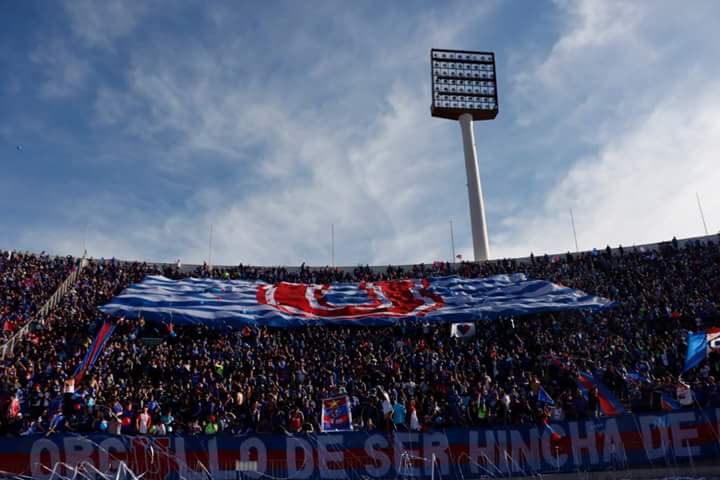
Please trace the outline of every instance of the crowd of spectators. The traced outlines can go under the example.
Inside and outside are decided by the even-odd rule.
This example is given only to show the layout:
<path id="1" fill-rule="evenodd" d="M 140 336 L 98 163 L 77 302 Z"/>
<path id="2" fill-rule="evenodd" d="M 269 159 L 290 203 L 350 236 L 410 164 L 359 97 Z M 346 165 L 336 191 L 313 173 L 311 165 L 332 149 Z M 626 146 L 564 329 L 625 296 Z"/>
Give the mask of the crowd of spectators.
<path id="1" fill-rule="evenodd" d="M 419 430 L 461 425 L 535 424 L 547 420 L 578 419 L 601 415 L 596 392 L 581 393 L 575 378 L 578 370 L 595 372 L 630 412 L 660 411 L 663 393 L 677 399 L 682 407 L 720 406 L 720 366 L 708 360 L 681 378 L 687 332 L 718 325 L 720 293 L 720 249 L 717 240 L 679 245 L 674 240 L 658 249 L 610 249 L 581 254 L 481 263 L 439 263 L 379 271 L 363 266 L 351 271 L 333 269 L 236 267 L 231 269 L 201 268 L 186 274 L 176 267 L 91 259 L 74 287 L 44 320 L 35 318 L 36 311 L 78 263 L 78 259 L 0 252 L 0 321 L 5 339 L 20 325 L 33 320 L 31 331 L 0 364 L 0 435 L 14 435 L 68 431 L 166 435 L 173 434 L 318 431 L 321 399 L 344 394 L 350 399 L 354 428 L 372 430 Z M 118 326 L 97 363 L 76 385 L 71 378 L 104 318 L 96 309 L 128 285 L 155 273 L 177 278 L 189 275 L 238 279 L 316 283 L 426 277 L 453 274 L 472 278 L 517 271 L 618 301 L 615 307 L 594 314 L 576 311 L 478 322 L 478 334 L 470 339 L 450 338 L 448 325 L 409 321 L 392 327 L 308 327 L 285 329 L 246 327 L 236 330 L 148 323 L 143 320 L 112 319 Z M 540 388 L 555 400 L 554 406 L 537 400 Z"/>

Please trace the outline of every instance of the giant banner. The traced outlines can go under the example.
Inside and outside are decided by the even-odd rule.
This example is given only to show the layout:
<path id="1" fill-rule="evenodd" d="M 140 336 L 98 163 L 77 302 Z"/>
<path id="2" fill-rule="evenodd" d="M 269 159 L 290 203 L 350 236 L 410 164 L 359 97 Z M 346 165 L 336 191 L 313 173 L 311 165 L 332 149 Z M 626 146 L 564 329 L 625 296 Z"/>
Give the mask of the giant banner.
<path id="1" fill-rule="evenodd" d="M 320 324 L 337 324 L 390 325 L 401 319 L 426 319 L 430 321 L 458 321 L 484 319 L 570 309 L 598 309 L 610 306 L 612 301 L 546 281 L 528 279 L 523 273 L 475 279 L 467 279 L 454 276 L 415 280 L 398 280 L 360 283 L 345 283 L 322 285 L 287 283 L 270 284 L 237 280 L 197 279 L 171 280 L 161 276 L 149 276 L 140 283 L 130 286 L 100 309 L 105 313 L 133 318 L 141 315 L 148 319 L 176 323 L 203 323 L 215 326 L 262 325 L 281 327 Z"/>
<path id="2" fill-rule="evenodd" d="M 0 474 L 28 475 L 35 479 L 51 478 L 52 472 L 77 479 L 74 470 L 79 464 L 85 476 L 111 475 L 125 465 L 146 480 L 169 478 L 211 478 L 330 479 L 396 479 L 402 477 L 430 479 L 433 471 L 445 478 L 459 480 L 483 477 L 524 476 L 553 473 L 649 467 L 656 468 L 717 463 L 720 453 L 718 433 L 720 410 L 690 410 L 658 415 L 629 415 L 575 422 L 562 422 L 544 426 L 507 427 L 488 429 L 454 428 L 440 431 L 379 433 L 353 432 L 316 434 L 167 437 L 134 437 L 62 435 L 0 439 Z"/>

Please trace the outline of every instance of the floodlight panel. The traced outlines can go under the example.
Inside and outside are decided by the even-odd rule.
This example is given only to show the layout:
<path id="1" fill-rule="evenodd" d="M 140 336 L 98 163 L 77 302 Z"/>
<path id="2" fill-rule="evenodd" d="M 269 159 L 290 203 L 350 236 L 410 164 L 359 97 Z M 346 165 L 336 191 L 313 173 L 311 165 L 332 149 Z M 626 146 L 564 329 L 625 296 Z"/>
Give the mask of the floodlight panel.
<path id="1" fill-rule="evenodd" d="M 457 119 L 461 114 L 470 113 L 475 120 L 487 120 L 495 118 L 498 113 L 498 101 L 494 53 L 438 49 L 431 49 L 431 56 L 432 102 L 431 109 L 432 115 L 443 118 Z"/>

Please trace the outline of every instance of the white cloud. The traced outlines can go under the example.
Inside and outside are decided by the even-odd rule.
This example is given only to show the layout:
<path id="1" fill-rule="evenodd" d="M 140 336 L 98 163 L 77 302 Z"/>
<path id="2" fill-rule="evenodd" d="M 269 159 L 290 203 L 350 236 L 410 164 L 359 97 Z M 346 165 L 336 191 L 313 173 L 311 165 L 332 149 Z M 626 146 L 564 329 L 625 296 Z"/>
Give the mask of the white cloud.
<path id="1" fill-rule="evenodd" d="M 120 0 L 105 0 L 98 2 L 91 0 L 66 0 L 63 6 L 70 19 L 70 25 L 73 33 L 87 45 L 91 47 L 106 48 L 111 48 L 116 40 L 128 35 L 150 8 L 153 2 L 145 1 L 132 2 Z"/>
<path id="2" fill-rule="evenodd" d="M 77 94 L 82 91 L 92 73 L 92 69 L 88 61 L 83 59 L 71 50 L 63 39 L 57 37 L 35 49 L 30 56 L 31 61 L 42 68 L 43 80 L 39 86 L 39 92 L 41 96 L 49 98 L 61 98 Z"/>
<path id="3" fill-rule="evenodd" d="M 477 26 L 487 24 L 488 7 L 468 9 L 458 3 L 443 16 L 424 14 L 379 16 L 370 27 L 354 10 L 326 5 L 315 25 L 299 24 L 289 12 L 249 33 L 237 30 L 239 12 L 212 4 L 210 38 L 196 32 L 201 41 L 188 42 L 165 30 L 147 35 L 141 48 L 122 50 L 134 31 L 142 32 L 146 11 L 133 4 L 111 2 L 103 6 L 83 2 L 66 4 L 76 42 L 95 54 L 117 50 L 118 74 L 110 82 L 94 76 L 99 88 L 89 99 L 95 114 L 93 133 L 100 142 L 105 134 L 121 138 L 96 158 L 128 176 L 127 199 L 81 192 L 79 200 L 91 222 L 86 242 L 92 254 L 197 263 L 207 257 L 209 224 L 213 225 L 215 263 L 325 264 L 330 261 L 330 223 L 336 224 L 337 261 L 344 264 L 428 262 L 450 256 L 448 217 L 454 218 L 458 253 L 470 258 L 467 198 L 458 126 L 429 117 L 426 61 L 430 46 L 461 47 L 476 40 Z M 497 50 L 514 59 L 505 74 L 512 79 L 499 120 L 482 128 L 484 184 L 490 219 L 491 251 L 498 256 L 568 250 L 573 245 L 567 210 L 574 208 L 581 248 L 617 243 L 629 244 L 700 233 L 694 191 L 702 195 L 709 226 L 719 227 L 717 181 L 711 157 L 718 148 L 716 113 L 720 107 L 719 66 L 706 60 L 720 56 L 714 37 L 712 2 L 677 11 L 674 3 L 558 2 L 560 34 L 538 58 L 539 45 L 522 52 L 512 43 Z M 24 244 L 61 251 L 83 243 L 77 219 L 67 215 L 73 229 L 54 235 L 35 229 L 21 236 Z M 140 175 L 154 175 L 178 197 L 137 200 L 132 182 Z M 282 25 L 282 44 L 252 48 L 253 34 Z M 89 81 L 86 75 L 53 75 L 67 93 L 82 91 Z M 132 167 L 146 161 L 153 168 L 136 172 Z M 312 52 L 301 66 L 292 60 Z M 529 189 L 542 191 L 528 202 Z M 50 54 L 37 60 L 52 66 Z M 331 83 L 321 84 L 327 74 L 335 74 Z M 115 14 L 118 25 L 103 25 Z"/>
<path id="4" fill-rule="evenodd" d="M 367 52 L 371 62 L 334 72 L 336 85 L 353 85 L 364 72 L 377 69 L 393 81 L 377 89 L 375 105 L 365 105 L 364 89 L 354 96 L 352 89 L 324 104 L 309 104 L 305 96 L 317 95 L 316 68 L 309 64 L 308 78 L 299 78 L 290 94 L 282 94 L 283 85 L 266 85 L 267 72 L 241 71 L 252 59 L 245 46 L 229 42 L 223 53 L 214 55 L 199 46 L 185 50 L 182 57 L 160 61 L 153 55 L 136 54 L 128 78 L 128 91 L 103 89 L 95 105 L 99 122 L 127 130 L 148 142 L 174 131 L 178 140 L 163 159 L 169 172 L 186 168 L 202 151 L 225 162 L 225 167 L 243 172 L 242 182 L 253 186 L 250 193 L 237 186 L 198 185 L 186 212 L 162 220 L 160 227 L 145 227 L 156 244 L 170 243 L 177 256 L 196 261 L 207 258 L 208 225 L 214 228 L 214 262 L 230 263 L 297 264 L 304 260 L 314 263 L 330 263 L 330 223 L 336 224 L 338 262 L 347 264 L 416 262 L 449 257 L 447 211 L 437 207 L 457 186 L 434 183 L 455 173 L 452 164 L 437 161 L 458 145 L 458 135 L 443 139 L 439 122 L 429 119 L 427 86 L 414 75 L 415 70 L 426 71 L 421 62 L 411 65 L 413 76 L 398 80 L 398 69 L 409 68 L 402 60 L 393 65 L 380 51 Z M 472 23 L 472 14 L 461 20 L 452 14 L 453 27 L 443 29 L 433 20 L 422 20 L 415 41 L 403 41 L 403 48 L 427 56 L 436 35 L 446 42 Z M 465 205 L 464 183 L 459 203 Z M 134 234 L 127 241 L 138 241 Z"/>
<path id="5" fill-rule="evenodd" d="M 713 215 L 719 208 L 717 154 L 720 148 L 720 87 L 717 64 L 702 61 L 720 54 L 709 30 L 697 27 L 693 34 L 676 40 L 666 37 L 668 25 L 681 32 L 700 17 L 711 18 L 711 12 L 706 9 L 691 15 L 653 4 L 584 1 L 564 4 L 568 8 L 569 28 L 556 43 L 549 56 L 533 70 L 518 77 L 518 92 L 547 99 L 564 91 L 563 97 L 551 103 L 551 112 L 563 111 L 549 135 L 559 146 L 580 133 L 593 146 L 550 186 L 544 204 L 521 211 L 504 222 L 505 226 L 495 237 L 497 254 L 507 256 L 526 255 L 531 249 L 537 253 L 565 251 L 570 230 L 569 208 L 574 208 L 581 249 L 619 244 L 630 245 L 704 233 L 695 202 L 696 190 L 703 198 L 711 232 L 720 228 L 720 219 Z M 543 118 L 544 113 L 538 113 L 531 125 Z M 532 77 L 541 79 L 540 86 L 531 82 Z M 707 42 L 694 45 L 701 38 Z"/>

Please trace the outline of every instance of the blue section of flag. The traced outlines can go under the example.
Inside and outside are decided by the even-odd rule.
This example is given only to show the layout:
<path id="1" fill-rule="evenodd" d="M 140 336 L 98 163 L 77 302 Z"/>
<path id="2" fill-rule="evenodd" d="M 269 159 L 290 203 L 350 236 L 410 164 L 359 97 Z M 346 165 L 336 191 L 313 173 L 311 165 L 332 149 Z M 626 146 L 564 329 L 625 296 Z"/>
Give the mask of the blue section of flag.
<path id="1" fill-rule="evenodd" d="M 707 334 L 704 332 L 697 333 L 689 332 L 687 341 L 688 347 L 683 372 L 686 372 L 695 367 L 705 359 L 707 354 Z"/>
<path id="2" fill-rule="evenodd" d="M 197 279 L 171 280 L 161 276 L 151 276 L 129 287 L 100 309 L 105 313 L 132 318 L 143 317 L 151 321 L 171 322 L 175 324 L 202 323 L 213 327 L 251 325 L 286 327 L 320 324 L 392 325 L 400 320 L 422 319 L 437 322 L 459 322 L 573 309 L 597 310 L 613 306 L 610 300 L 546 281 L 528 279 L 523 273 L 467 280 L 456 276 L 416 280 L 404 280 L 346 284 L 314 285 L 281 283 L 273 284 L 235 280 Z"/>
<path id="3" fill-rule="evenodd" d="M 76 382 L 79 382 L 87 371 L 94 365 L 107 342 L 116 328 L 116 324 L 109 322 L 104 322 L 96 337 L 90 345 L 82 361 L 78 366 L 73 374 Z"/>
<path id="4" fill-rule="evenodd" d="M 349 401 L 347 396 L 342 396 L 338 397 L 328 398 L 322 400 L 322 432 L 337 431 L 347 431 L 352 430 L 352 422 Z"/>
<path id="5" fill-rule="evenodd" d="M 682 408 L 679 402 L 666 392 L 661 395 L 661 407 L 663 411 L 670 412 L 678 410 Z"/>
<path id="6" fill-rule="evenodd" d="M 543 387 L 540 387 L 537 398 L 538 402 L 544 403 L 550 405 L 554 405 L 555 403 L 554 401 L 544 389 Z"/>

